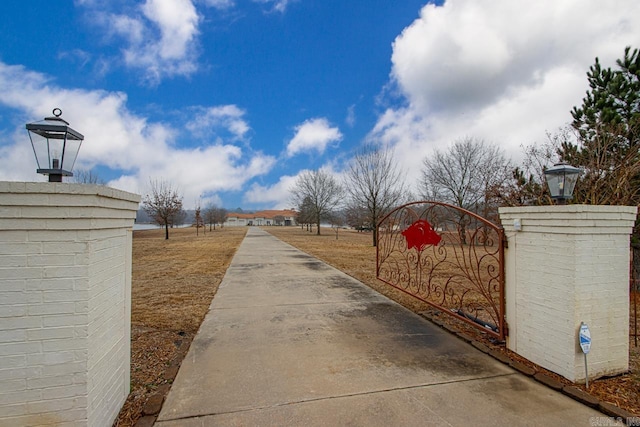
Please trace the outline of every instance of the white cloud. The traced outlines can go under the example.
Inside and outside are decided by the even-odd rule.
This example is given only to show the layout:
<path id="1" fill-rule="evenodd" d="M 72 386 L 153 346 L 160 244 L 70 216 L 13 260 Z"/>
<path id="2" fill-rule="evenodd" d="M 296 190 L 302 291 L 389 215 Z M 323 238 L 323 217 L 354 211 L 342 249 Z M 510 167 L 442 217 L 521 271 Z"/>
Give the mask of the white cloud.
<path id="1" fill-rule="evenodd" d="M 127 42 L 132 45 L 140 45 L 144 42 L 146 30 L 145 26 L 142 20 L 138 18 L 135 18 L 123 15 L 111 15 L 107 17 L 105 24 L 111 26 L 110 30 L 126 39 Z"/>
<path id="2" fill-rule="evenodd" d="M 163 79 L 178 76 L 190 76 L 199 70 L 198 58 L 201 48 L 199 44 L 200 26 L 204 20 L 204 8 L 213 8 L 220 15 L 234 10 L 238 3 L 234 0 L 145 0 L 139 5 L 127 4 L 127 2 L 108 2 L 93 0 L 76 0 L 76 5 L 84 8 L 89 13 L 85 15 L 88 25 L 102 29 L 101 36 L 106 38 L 108 43 L 124 43 L 118 47 L 122 56 L 121 61 L 126 67 L 143 71 L 146 85 L 157 86 Z M 253 3 L 267 5 L 269 13 L 273 12 L 284 13 L 295 0 L 253 0 Z M 97 65 L 96 72 L 104 72 L 109 69 L 103 59 L 95 59 L 102 62 Z"/>
<path id="3" fill-rule="evenodd" d="M 285 12 L 289 4 L 296 0 L 253 0 L 254 2 L 263 4 L 272 5 L 272 11 L 283 13 Z"/>
<path id="4" fill-rule="evenodd" d="M 243 118 L 246 112 L 235 105 L 225 105 L 206 108 L 196 108 L 195 117 L 186 124 L 186 128 L 197 135 L 217 134 L 218 129 L 222 128 L 232 134 L 234 138 L 241 139 L 246 135 L 250 128 L 246 121 Z"/>
<path id="5" fill-rule="evenodd" d="M 302 152 L 316 151 L 322 155 L 328 145 L 332 143 L 341 141 L 343 136 L 337 127 L 332 127 L 326 118 L 315 118 L 307 120 L 295 128 L 296 133 L 286 147 L 287 156 L 291 157 Z"/>
<path id="6" fill-rule="evenodd" d="M 165 60 L 179 60 L 185 58 L 190 46 L 198 32 L 198 21 L 199 19 L 194 6 L 190 0 L 147 0 L 142 9 L 144 14 L 160 31 L 161 37 L 157 45 L 159 57 Z"/>
<path id="7" fill-rule="evenodd" d="M 405 102 L 403 107 L 388 108 L 380 117 L 369 138 L 396 147 L 396 156 L 409 173 L 409 179 L 418 177 L 423 158 L 435 148 L 443 148 L 460 137 L 473 136 L 497 143 L 515 158 L 521 155 L 520 146 L 543 141 L 547 131 L 553 132 L 571 120 L 570 109 L 580 103 L 588 87 L 586 73 L 597 55 L 605 66 L 615 67 L 615 59 L 623 55 L 625 46 L 636 45 L 640 37 L 640 28 L 634 24 L 634 17 L 640 13 L 640 3 L 634 0 L 621 0 L 613 7 L 594 0 L 543 0 L 536 2 L 521 0 L 457 0 L 445 2 L 443 6 L 428 4 L 421 11 L 420 16 L 397 37 L 393 44 L 391 83 Z"/>
<path id="8" fill-rule="evenodd" d="M 214 9 L 223 10 L 227 10 L 232 8 L 235 6 L 235 2 L 232 0 L 201 0 L 206 6 L 216 8 Z"/>
<path id="9" fill-rule="evenodd" d="M 254 177 L 266 174 L 275 164 L 275 158 L 259 153 L 249 153 L 244 149 L 219 139 L 214 143 L 204 142 L 195 147 L 181 148 L 174 144 L 175 138 L 183 132 L 167 123 L 153 122 L 128 110 L 126 95 L 118 92 L 75 90 L 61 88 L 54 85 L 43 75 L 29 71 L 20 66 L 10 66 L 0 62 L 0 105 L 4 105 L 16 116 L 16 120 L 35 121 L 50 115 L 52 107 L 60 107 L 63 111 L 63 117 L 85 136 L 75 168 L 91 168 L 96 165 L 103 165 L 122 172 L 123 176 L 108 184 L 132 192 L 144 191 L 151 176 L 168 180 L 183 189 L 185 204 L 189 206 L 202 195 L 209 196 L 219 191 L 241 190 L 246 183 Z M 0 170 L 0 180 L 44 180 L 42 176 L 35 174 L 36 165 L 26 132 L 22 125 L 14 134 L 10 141 L 0 141 L 0 161 L 4 166 Z M 226 111 L 228 115 L 240 114 L 241 110 L 234 106 L 212 107 L 209 111 Z M 245 128 L 231 120 L 229 124 L 232 133 L 243 134 Z"/>
<path id="10" fill-rule="evenodd" d="M 126 46 L 122 51 L 125 64 L 130 67 L 143 70 L 148 83 L 157 84 L 165 77 L 171 77 L 177 75 L 189 75 L 197 70 L 196 60 L 200 18 L 191 0 L 146 0 L 144 4 L 129 14 L 111 14 L 99 9 L 89 15 L 94 23 L 104 26 L 111 33 L 124 39 Z M 94 10 L 98 4 L 85 4 Z"/>
<path id="11" fill-rule="evenodd" d="M 355 104 L 352 105 L 347 108 L 347 115 L 345 119 L 346 124 L 351 127 L 355 126 L 356 121 L 355 108 Z"/>
<path id="12" fill-rule="evenodd" d="M 290 202 L 291 196 L 291 189 L 294 185 L 299 175 L 291 176 L 285 175 L 280 177 L 279 181 L 273 185 L 265 186 L 255 183 L 250 188 L 245 194 L 244 201 L 251 203 L 270 205 L 274 209 L 286 209 L 292 207 Z"/>
<path id="13" fill-rule="evenodd" d="M 430 4 L 422 9 L 420 18 L 404 30 L 394 43 L 392 75 L 413 105 L 424 111 L 453 109 L 460 110 L 463 106 L 472 110 L 477 106 L 493 101 L 508 91 L 540 82 L 547 69 L 556 67 L 560 64 L 588 66 L 596 55 L 612 59 L 610 49 L 613 44 L 619 57 L 625 45 L 635 41 L 631 34 L 621 35 L 625 28 L 632 31 L 629 10 L 622 3 L 606 10 L 601 2 L 574 0 L 544 0 L 532 3 L 522 0 L 483 1 L 459 0 L 440 7 Z M 628 7 L 638 10 L 638 6 L 627 0 Z"/>
<path id="14" fill-rule="evenodd" d="M 281 176 L 277 182 L 271 185 L 261 185 L 257 183 L 252 184 L 249 190 L 245 192 L 244 199 L 245 202 L 267 205 L 274 209 L 284 209 L 297 208 L 292 203 L 292 192 L 299 177 L 309 171 L 306 169 L 301 169 L 294 176 L 286 175 Z M 334 177 L 338 183 L 344 182 L 344 172 L 337 171 L 333 162 L 329 161 L 319 168 L 319 169 Z"/>

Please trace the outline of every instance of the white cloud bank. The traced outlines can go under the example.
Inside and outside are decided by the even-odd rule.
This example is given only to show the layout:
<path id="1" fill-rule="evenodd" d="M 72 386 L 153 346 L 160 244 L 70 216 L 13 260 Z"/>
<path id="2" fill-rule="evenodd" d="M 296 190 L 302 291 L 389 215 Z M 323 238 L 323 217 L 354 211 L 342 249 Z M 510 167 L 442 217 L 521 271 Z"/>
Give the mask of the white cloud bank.
<path id="1" fill-rule="evenodd" d="M 117 14 L 107 12 L 104 4 L 90 2 L 84 3 L 93 13 L 88 15 L 93 23 L 101 26 L 111 35 L 123 40 L 125 45 L 122 49 L 123 60 L 126 66 L 142 70 L 147 82 L 153 85 L 158 84 L 164 77 L 187 76 L 197 71 L 197 47 L 199 31 L 198 27 L 201 19 L 191 0 L 146 0 L 143 4 L 126 14 L 121 13 Z"/>
<path id="2" fill-rule="evenodd" d="M 215 198 L 215 192 L 240 190 L 247 181 L 270 171 L 275 164 L 275 158 L 230 143 L 243 137 L 249 128 L 243 117 L 244 112 L 235 106 L 198 107 L 204 113 L 188 124 L 187 129 L 178 129 L 167 123 L 154 123 L 129 111 L 126 106 L 127 96 L 118 92 L 71 90 L 55 86 L 44 75 L 27 70 L 21 66 L 11 66 L 0 62 L 0 103 L 16 113 L 15 122 L 23 124 L 16 128 L 9 142 L 4 139 L 0 148 L 0 180 L 44 180 L 42 176 L 35 173 L 36 165 L 24 123 L 38 120 L 50 115 L 52 106 L 62 108 L 64 118 L 70 122 L 72 127 L 85 135 L 85 141 L 81 148 L 76 167 L 89 169 L 97 165 L 103 165 L 122 172 L 122 177 L 107 184 L 131 192 L 144 192 L 151 177 L 165 179 L 179 187 L 184 196 L 185 206 L 191 206 L 202 196 Z M 219 137 L 198 139 L 200 145 L 189 147 L 177 147 L 173 140 L 191 129 L 193 133 L 207 136 L 219 131 L 209 131 L 213 128 L 226 128 L 226 134 L 232 135 L 231 141 Z M 246 146 L 249 141 L 243 140 L 241 145 Z"/>
<path id="3" fill-rule="evenodd" d="M 521 156 L 520 146 L 543 141 L 547 131 L 553 132 L 571 120 L 570 111 L 574 105 L 579 105 L 588 87 L 586 73 L 597 55 L 605 66 L 615 66 L 615 59 L 623 56 L 625 46 L 639 47 L 640 27 L 635 24 L 636 17 L 640 15 L 640 3 L 635 0 L 622 0 L 612 3 L 590 0 L 542 0 L 535 2 L 520 0 L 449 0 L 442 7 L 429 4 L 423 7 L 418 18 L 397 37 L 393 44 L 391 84 L 404 102 L 403 107 L 389 107 L 380 117 L 369 138 L 396 148 L 396 158 L 400 160 L 412 179 L 417 177 L 424 158 L 435 148 L 443 149 L 456 139 L 466 136 L 478 137 L 499 144 L 513 157 Z"/>
<path id="4" fill-rule="evenodd" d="M 300 153 L 314 151 L 322 155 L 329 144 L 338 142 L 342 140 L 343 136 L 337 127 L 332 127 L 327 119 L 323 118 L 316 118 L 307 120 L 295 128 L 295 135 L 287 145 L 286 151 L 288 158 Z"/>
<path id="5" fill-rule="evenodd" d="M 264 186 L 257 183 L 252 184 L 249 190 L 244 193 L 244 202 L 261 204 L 270 206 L 274 209 L 296 209 L 297 207 L 292 205 L 292 191 L 295 187 L 299 177 L 309 171 L 308 169 L 301 169 L 294 176 L 286 175 L 281 176 L 277 182 L 271 185 Z M 336 170 L 330 161 L 319 168 L 321 170 L 331 175 L 340 183 L 344 182 L 344 174 Z"/>
<path id="6" fill-rule="evenodd" d="M 227 12 L 237 7 L 235 0 L 145 0 L 139 5 L 130 5 L 115 12 L 110 11 L 119 5 L 92 0 L 76 0 L 76 4 L 84 7 L 87 12 L 86 18 L 91 26 L 97 26 L 103 30 L 110 42 L 118 45 L 122 54 L 121 60 L 126 67 L 142 71 L 147 85 L 156 86 L 165 78 L 177 77 L 188 77 L 199 70 L 198 58 L 200 54 L 200 25 L 205 19 L 201 7 L 213 8 L 218 12 Z M 269 6 L 269 12 L 285 13 L 288 7 L 294 0 L 253 0 L 253 3 Z M 111 65 L 106 61 L 98 65 L 97 71 L 106 72 Z"/>
<path id="7" fill-rule="evenodd" d="M 291 196 L 291 188 L 293 188 L 301 172 L 301 171 L 295 176 L 284 175 L 280 177 L 277 183 L 268 186 L 264 186 L 257 183 L 252 184 L 249 190 L 244 194 L 244 200 L 249 203 L 261 204 L 271 206 L 275 209 L 285 209 L 296 208 L 290 204 Z"/>
<path id="8" fill-rule="evenodd" d="M 206 108 L 195 108 L 195 117 L 186 124 L 186 128 L 195 134 L 202 136 L 212 132 L 218 135 L 217 129 L 223 129 L 230 133 L 234 139 L 243 139 L 250 129 L 248 124 L 244 119 L 245 111 L 234 105 L 225 105 Z"/>

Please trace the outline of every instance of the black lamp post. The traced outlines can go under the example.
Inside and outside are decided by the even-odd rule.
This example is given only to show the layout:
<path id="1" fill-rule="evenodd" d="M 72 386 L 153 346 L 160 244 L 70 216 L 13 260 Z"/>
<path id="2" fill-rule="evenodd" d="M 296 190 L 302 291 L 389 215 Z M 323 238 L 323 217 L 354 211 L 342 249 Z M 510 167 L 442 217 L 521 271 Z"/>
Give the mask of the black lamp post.
<path id="1" fill-rule="evenodd" d="M 551 195 L 552 199 L 556 200 L 558 204 L 566 204 L 566 201 L 571 199 L 579 176 L 582 172 L 581 169 L 568 165 L 567 163 L 561 162 L 548 169 L 544 172 Z"/>
<path id="2" fill-rule="evenodd" d="M 62 176 L 73 176 L 72 170 L 84 136 L 70 127 L 68 122 L 61 118 L 62 111 L 58 108 L 54 108 L 52 117 L 47 117 L 43 120 L 38 122 L 26 124 L 38 166 L 37 172 L 45 175 L 49 175 L 49 182 L 62 182 Z"/>

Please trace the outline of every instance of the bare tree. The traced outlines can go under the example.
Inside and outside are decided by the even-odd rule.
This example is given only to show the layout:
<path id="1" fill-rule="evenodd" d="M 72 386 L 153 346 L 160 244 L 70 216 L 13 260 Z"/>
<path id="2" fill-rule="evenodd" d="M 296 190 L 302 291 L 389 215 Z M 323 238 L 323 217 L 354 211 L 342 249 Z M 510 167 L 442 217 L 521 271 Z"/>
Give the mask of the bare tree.
<path id="1" fill-rule="evenodd" d="M 226 221 L 228 213 L 226 209 L 218 207 L 215 205 L 209 205 L 205 211 L 204 214 L 205 221 L 209 224 L 211 232 L 212 226 L 214 230 L 217 223 L 221 225 Z"/>
<path id="2" fill-rule="evenodd" d="M 561 160 L 581 168 L 584 173 L 578 181 L 573 198 L 574 203 L 609 205 L 640 205 L 640 144 L 633 144 L 621 149 L 618 134 L 640 134 L 640 122 L 635 130 L 633 124 L 626 124 L 620 128 L 615 124 L 603 126 L 589 135 L 589 140 L 585 142 L 579 131 L 568 127 L 559 129 L 556 133 L 548 134 L 548 140 L 542 144 L 527 146 L 524 151 L 525 156 L 522 166 L 514 170 L 512 178 L 496 189 L 496 195 L 503 204 L 512 206 L 527 205 L 547 205 L 553 203 L 545 181 L 544 171 Z"/>
<path id="3" fill-rule="evenodd" d="M 312 202 L 310 197 L 306 196 L 302 202 L 297 209 L 298 212 L 296 218 L 296 222 L 301 225 L 301 229 L 304 229 L 305 225 L 307 226 L 307 231 L 310 231 L 311 225 L 314 221 L 313 212 Z"/>
<path id="4" fill-rule="evenodd" d="M 515 167 L 503 182 L 495 182 L 490 191 L 490 195 L 499 205 L 506 206 L 546 205 L 551 204 L 552 200 L 545 181 L 544 171 L 560 160 L 558 153 L 559 148 L 570 132 L 570 128 L 562 128 L 556 134 L 547 133 L 547 138 L 545 142 L 523 146 L 524 158 L 520 166 Z"/>
<path id="5" fill-rule="evenodd" d="M 578 180 L 574 195 L 574 202 L 579 203 L 605 205 L 618 205 L 637 206 L 640 202 L 640 140 L 637 136 L 630 144 L 626 139 L 626 135 L 640 135 L 640 118 L 633 122 L 624 124 L 605 124 L 595 131 L 588 141 L 578 137 L 564 139 L 558 152 L 562 159 L 572 165 L 581 167 L 585 174 Z"/>
<path id="6" fill-rule="evenodd" d="M 361 231 L 366 228 L 370 227 L 368 221 L 368 214 L 365 208 L 361 206 L 356 204 L 353 200 L 348 200 L 344 211 L 345 221 L 350 227 L 354 228 L 359 231 Z"/>
<path id="7" fill-rule="evenodd" d="M 93 170 L 88 170 L 78 169 L 73 172 L 73 176 L 70 180 L 74 183 L 81 184 L 89 184 L 106 185 L 105 181 L 100 178 Z"/>
<path id="8" fill-rule="evenodd" d="M 171 228 L 176 227 L 177 227 L 184 224 L 187 220 L 187 212 L 183 209 L 179 209 L 175 214 L 170 217 L 169 221 L 169 225 Z"/>
<path id="9" fill-rule="evenodd" d="M 321 220 L 325 219 L 342 201 L 343 192 L 342 188 L 335 178 L 327 172 L 322 170 L 306 171 L 301 174 L 294 185 L 290 190 L 292 194 L 292 200 L 301 212 L 308 210 L 310 215 L 317 226 L 317 234 L 320 235 L 320 226 Z"/>
<path id="10" fill-rule="evenodd" d="M 228 216 L 228 212 L 226 209 L 219 207 L 215 207 L 217 208 L 214 208 L 213 216 L 214 224 L 218 223 L 222 227 Z"/>
<path id="11" fill-rule="evenodd" d="M 336 240 L 338 240 L 339 235 L 339 231 L 345 223 L 345 216 L 344 212 L 340 211 L 335 211 L 330 214 L 328 219 L 330 223 L 331 227 L 335 233 Z"/>
<path id="12" fill-rule="evenodd" d="M 206 234 L 206 227 L 204 227 L 204 221 L 201 214 L 201 208 L 200 201 L 198 201 L 197 203 L 196 201 L 195 212 L 196 233 L 197 237 L 199 234 L 199 230 L 200 226 L 203 226 L 204 230 L 203 230 Z"/>
<path id="13" fill-rule="evenodd" d="M 377 245 L 377 224 L 389 211 L 403 202 L 407 194 L 404 177 L 401 173 L 390 150 L 384 150 L 377 146 L 367 145 L 359 151 L 352 160 L 346 173 L 345 188 L 351 199 L 351 204 L 356 207 L 360 207 L 366 212 L 368 225 L 373 231 L 373 246 Z"/>
<path id="14" fill-rule="evenodd" d="M 216 209 L 216 205 L 209 205 L 205 210 L 203 215 L 205 224 L 209 224 L 209 230 L 215 229 L 215 225 L 214 216 L 215 216 L 214 209 Z"/>
<path id="15" fill-rule="evenodd" d="M 178 192 L 169 182 L 162 180 L 150 180 L 150 186 L 149 193 L 144 196 L 142 201 L 143 209 L 160 225 L 165 227 L 165 239 L 169 239 L 169 226 L 174 224 L 175 220 L 182 213 L 182 197 Z"/>
<path id="16" fill-rule="evenodd" d="M 491 189 L 511 176 L 512 168 L 503 151 L 497 146 L 486 143 L 482 140 L 468 137 L 457 141 L 445 152 L 436 150 L 432 156 L 424 159 L 421 184 L 422 196 L 428 199 L 445 202 L 487 216 L 491 210 L 490 201 Z"/>

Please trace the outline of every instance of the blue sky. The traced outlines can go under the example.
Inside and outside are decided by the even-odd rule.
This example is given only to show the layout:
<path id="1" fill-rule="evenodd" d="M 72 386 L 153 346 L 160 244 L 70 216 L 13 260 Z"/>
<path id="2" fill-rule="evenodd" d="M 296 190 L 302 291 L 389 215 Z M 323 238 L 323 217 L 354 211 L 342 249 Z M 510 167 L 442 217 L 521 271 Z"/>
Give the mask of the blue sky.
<path id="1" fill-rule="evenodd" d="M 612 3 L 587 0 L 458 0 L 435 4 L 423 1 L 257 0 L 82 0 L 58 2 L 36 0 L 5 2 L 0 20 L 0 165 L 0 180 L 40 181 L 24 124 L 42 119 L 58 106 L 72 126 L 86 136 L 75 169 L 91 169 L 112 186 L 144 195 L 150 179 L 166 179 L 180 188 L 186 206 L 213 203 L 231 209 L 291 208 L 289 190 L 302 170 L 324 168 L 340 177 L 352 154 L 365 142 L 390 147 L 411 184 L 419 178 L 423 158 L 460 138 L 470 135 L 499 145 L 517 162 L 523 145 L 543 142 L 546 134 L 570 122 L 570 108 L 580 103 L 587 86 L 585 74 L 597 55 L 605 65 L 613 65 L 628 45 L 640 47 L 640 30 L 632 18 L 640 16 L 640 2 L 623 0 Z"/>

